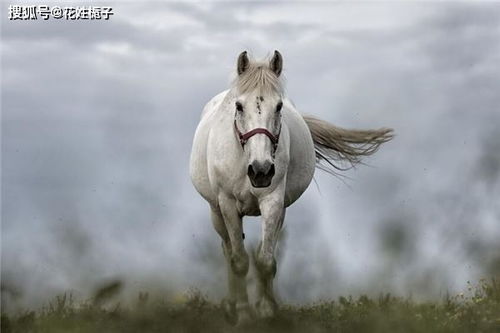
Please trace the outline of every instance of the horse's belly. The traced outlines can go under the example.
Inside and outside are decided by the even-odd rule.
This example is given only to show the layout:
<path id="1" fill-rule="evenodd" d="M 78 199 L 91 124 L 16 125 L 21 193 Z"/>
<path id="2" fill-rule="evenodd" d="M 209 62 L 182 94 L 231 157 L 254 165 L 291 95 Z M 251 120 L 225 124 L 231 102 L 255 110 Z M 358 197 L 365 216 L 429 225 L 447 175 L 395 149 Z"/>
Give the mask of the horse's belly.
<path id="1" fill-rule="evenodd" d="M 314 165 L 308 170 L 299 170 L 296 172 L 292 172 L 287 175 L 287 183 L 285 195 L 285 207 L 287 207 L 294 203 L 305 191 L 311 183 L 312 177 L 314 173 Z"/>
<path id="2" fill-rule="evenodd" d="M 309 129 L 302 117 L 298 112 L 294 112 L 286 119 L 290 134 L 290 160 L 287 173 L 287 179 L 285 197 L 285 206 L 287 207 L 297 200 L 308 187 L 310 184 L 314 173 L 316 161 L 314 145 Z"/>

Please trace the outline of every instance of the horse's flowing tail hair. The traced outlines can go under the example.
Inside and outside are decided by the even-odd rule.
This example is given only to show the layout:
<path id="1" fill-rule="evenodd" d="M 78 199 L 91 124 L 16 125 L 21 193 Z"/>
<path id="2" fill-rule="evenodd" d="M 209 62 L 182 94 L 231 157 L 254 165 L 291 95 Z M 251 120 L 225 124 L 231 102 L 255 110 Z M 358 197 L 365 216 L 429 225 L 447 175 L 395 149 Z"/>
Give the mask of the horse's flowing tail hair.
<path id="1" fill-rule="evenodd" d="M 381 144 L 390 141 L 393 137 L 393 130 L 389 128 L 383 128 L 375 130 L 354 130 L 341 128 L 333 125 L 325 121 L 308 116 L 303 117 L 311 132 L 314 144 L 317 161 L 317 167 L 329 173 L 336 174 L 335 170 L 346 170 L 351 168 L 360 163 L 363 157 L 371 155 L 377 151 Z"/>

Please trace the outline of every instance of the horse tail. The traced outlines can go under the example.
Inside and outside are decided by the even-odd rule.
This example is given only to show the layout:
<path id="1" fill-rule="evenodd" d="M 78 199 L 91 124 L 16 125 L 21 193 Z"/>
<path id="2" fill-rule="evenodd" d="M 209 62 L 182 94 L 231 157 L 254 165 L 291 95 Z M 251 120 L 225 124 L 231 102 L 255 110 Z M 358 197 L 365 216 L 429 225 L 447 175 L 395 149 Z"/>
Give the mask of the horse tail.
<path id="1" fill-rule="evenodd" d="M 346 129 L 335 126 L 325 121 L 309 116 L 303 116 L 305 121 L 310 130 L 314 143 L 317 163 L 317 167 L 334 175 L 336 170 L 346 170 L 351 168 L 360 163 L 363 157 L 371 155 L 377 151 L 382 144 L 391 140 L 394 135 L 393 130 L 389 128 L 383 128 L 375 130 L 360 130 Z"/>

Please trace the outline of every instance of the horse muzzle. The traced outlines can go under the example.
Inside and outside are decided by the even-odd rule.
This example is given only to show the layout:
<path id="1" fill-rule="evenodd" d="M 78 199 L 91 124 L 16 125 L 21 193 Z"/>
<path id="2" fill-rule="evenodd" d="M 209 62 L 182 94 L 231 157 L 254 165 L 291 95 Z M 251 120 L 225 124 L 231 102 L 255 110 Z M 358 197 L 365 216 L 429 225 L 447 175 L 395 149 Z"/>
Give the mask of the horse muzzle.
<path id="1" fill-rule="evenodd" d="M 267 160 L 263 162 L 255 161 L 248 165 L 248 170 L 247 174 L 253 187 L 258 188 L 264 188 L 270 186 L 272 179 L 275 174 L 275 168 L 274 164 Z"/>

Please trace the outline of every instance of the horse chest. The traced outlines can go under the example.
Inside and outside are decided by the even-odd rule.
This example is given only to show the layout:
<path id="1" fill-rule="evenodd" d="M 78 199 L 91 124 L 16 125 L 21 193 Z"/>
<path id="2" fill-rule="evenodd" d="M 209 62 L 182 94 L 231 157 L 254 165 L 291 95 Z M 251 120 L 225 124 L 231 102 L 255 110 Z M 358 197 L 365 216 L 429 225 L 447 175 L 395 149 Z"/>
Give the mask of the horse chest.
<path id="1" fill-rule="evenodd" d="M 240 215 L 255 216 L 260 215 L 260 211 L 259 204 L 258 195 L 252 191 L 252 187 L 246 178 L 242 178 L 232 184 L 234 184 L 232 187 L 222 188 L 219 190 L 232 198 L 233 198 L 236 208 Z"/>
<path id="2" fill-rule="evenodd" d="M 246 197 L 242 200 L 237 199 L 236 202 L 236 207 L 238 211 L 241 215 L 250 216 L 256 216 L 260 215 L 260 210 L 258 202 L 256 198 L 254 197 L 248 196 L 250 197 Z"/>

